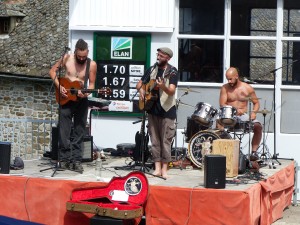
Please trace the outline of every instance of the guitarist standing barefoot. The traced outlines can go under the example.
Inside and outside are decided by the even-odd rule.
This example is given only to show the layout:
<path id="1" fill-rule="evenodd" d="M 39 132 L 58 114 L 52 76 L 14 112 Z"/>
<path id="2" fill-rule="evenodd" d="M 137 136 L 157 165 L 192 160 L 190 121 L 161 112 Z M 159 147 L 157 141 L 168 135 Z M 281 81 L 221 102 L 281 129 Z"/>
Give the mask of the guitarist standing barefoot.
<path id="1" fill-rule="evenodd" d="M 49 74 L 55 85 L 58 97 L 58 104 L 60 104 L 59 117 L 59 151 L 61 164 L 61 168 L 74 170 L 81 173 L 83 172 L 83 168 L 81 164 L 82 156 L 82 151 L 81 147 L 86 131 L 86 125 L 88 110 L 88 101 L 87 97 L 89 94 L 80 90 L 76 90 L 75 96 L 77 100 L 68 101 L 71 90 L 66 87 L 67 82 L 58 82 L 63 79 L 65 81 L 69 79 L 70 83 L 75 82 L 81 84 L 82 88 L 94 89 L 95 87 L 96 72 L 97 68 L 96 62 L 88 58 L 88 45 L 84 40 L 80 39 L 76 42 L 74 54 L 66 54 L 53 66 L 49 72 Z M 60 78 L 57 74 L 62 67 L 65 72 L 64 78 Z M 70 139 L 72 126 L 73 125 L 74 129 L 72 137 L 73 137 L 72 142 Z"/>
<path id="2" fill-rule="evenodd" d="M 155 170 L 152 175 L 160 176 L 167 178 L 168 163 L 171 161 L 171 145 L 176 131 L 175 120 L 176 118 L 175 93 L 178 81 L 177 74 L 177 69 L 168 63 L 171 58 L 172 58 L 173 54 L 172 50 L 166 47 L 157 48 L 157 63 L 153 66 L 147 69 L 144 75 L 135 87 L 139 90 L 140 101 L 145 104 L 140 104 L 140 109 L 148 112 L 148 131 L 150 136 L 152 147 L 151 146 L 152 158 L 155 163 Z"/>

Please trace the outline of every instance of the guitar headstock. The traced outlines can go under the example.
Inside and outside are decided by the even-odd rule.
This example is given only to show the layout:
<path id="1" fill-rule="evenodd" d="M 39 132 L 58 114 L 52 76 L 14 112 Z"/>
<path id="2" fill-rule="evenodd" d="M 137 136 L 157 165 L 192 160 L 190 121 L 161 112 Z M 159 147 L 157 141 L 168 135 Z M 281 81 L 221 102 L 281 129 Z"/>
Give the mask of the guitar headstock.
<path id="1" fill-rule="evenodd" d="M 98 90 L 98 94 L 100 94 L 104 95 L 105 94 L 106 95 L 110 95 L 111 93 L 111 89 L 108 87 L 104 87 Z"/>

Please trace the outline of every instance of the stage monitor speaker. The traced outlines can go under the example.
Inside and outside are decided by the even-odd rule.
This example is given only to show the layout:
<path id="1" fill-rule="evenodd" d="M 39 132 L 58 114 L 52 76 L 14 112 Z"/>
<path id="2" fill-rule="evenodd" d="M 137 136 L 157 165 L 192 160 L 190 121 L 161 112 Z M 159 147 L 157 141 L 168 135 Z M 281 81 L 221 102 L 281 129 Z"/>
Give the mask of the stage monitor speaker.
<path id="1" fill-rule="evenodd" d="M 91 217 L 90 221 L 90 225 L 101 225 L 99 224 L 104 225 L 123 225 L 123 219 L 118 219 L 107 217 L 95 215 L 96 216 Z"/>
<path id="2" fill-rule="evenodd" d="M 89 162 L 93 161 L 93 136 L 85 136 L 82 148 L 83 149 L 82 156 L 82 161 L 85 162 Z M 58 128 L 56 127 L 52 127 L 52 142 L 51 155 L 51 159 L 56 160 L 58 159 Z M 72 137 L 71 138 L 72 140 Z"/>
<path id="3" fill-rule="evenodd" d="M 204 187 L 207 188 L 213 188 L 220 189 L 225 188 L 226 174 L 226 157 L 222 155 L 205 155 L 204 160 Z"/>
<path id="4" fill-rule="evenodd" d="M 0 173 L 5 174 L 9 174 L 10 170 L 11 151 L 11 143 L 9 142 L 0 142 Z"/>

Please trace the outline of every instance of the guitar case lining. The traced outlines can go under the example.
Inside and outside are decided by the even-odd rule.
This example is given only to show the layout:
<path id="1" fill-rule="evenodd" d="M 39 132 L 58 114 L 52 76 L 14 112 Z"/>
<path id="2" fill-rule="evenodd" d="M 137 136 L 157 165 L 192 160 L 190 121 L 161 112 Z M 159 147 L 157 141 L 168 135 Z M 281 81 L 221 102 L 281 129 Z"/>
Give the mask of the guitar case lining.
<path id="1" fill-rule="evenodd" d="M 72 190 L 71 199 L 66 204 L 67 210 L 71 211 L 87 213 L 92 213 L 101 216 L 105 216 L 118 219 L 130 219 L 142 217 L 144 212 L 143 206 L 148 196 L 149 185 L 146 176 L 141 171 L 134 171 L 123 177 L 113 177 L 111 181 L 106 186 L 100 187 L 95 187 L 76 189 Z"/>

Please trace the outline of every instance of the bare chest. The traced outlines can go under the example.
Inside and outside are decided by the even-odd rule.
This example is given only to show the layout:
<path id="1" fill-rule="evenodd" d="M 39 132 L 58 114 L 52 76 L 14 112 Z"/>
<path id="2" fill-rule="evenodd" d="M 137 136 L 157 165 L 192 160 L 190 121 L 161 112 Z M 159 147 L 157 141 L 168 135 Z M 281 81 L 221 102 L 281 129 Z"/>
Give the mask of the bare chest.
<path id="1" fill-rule="evenodd" d="M 66 63 L 66 72 L 65 76 L 69 78 L 69 79 L 73 81 L 75 80 L 79 80 L 83 81 L 85 80 L 86 68 L 86 63 L 82 65 L 75 63 L 75 61 L 74 60 L 70 60 L 72 61 Z"/>
<path id="2" fill-rule="evenodd" d="M 227 92 L 227 99 L 230 103 L 231 102 L 241 101 L 245 99 L 245 97 L 249 96 L 250 93 L 249 93 L 247 89 L 243 87 L 238 87 L 240 88 L 236 88 L 231 90 L 229 89 Z"/>

